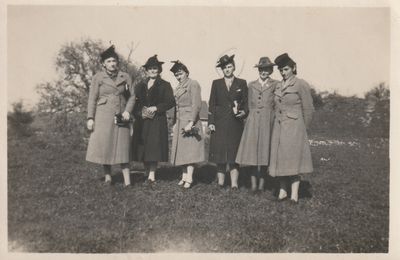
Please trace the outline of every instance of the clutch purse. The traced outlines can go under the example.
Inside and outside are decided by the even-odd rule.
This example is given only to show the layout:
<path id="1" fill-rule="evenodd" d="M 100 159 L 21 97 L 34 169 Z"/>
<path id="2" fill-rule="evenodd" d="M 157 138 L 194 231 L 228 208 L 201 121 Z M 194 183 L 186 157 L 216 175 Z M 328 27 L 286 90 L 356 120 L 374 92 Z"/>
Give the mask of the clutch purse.
<path id="1" fill-rule="evenodd" d="M 153 119 L 155 115 L 155 113 L 150 112 L 146 106 L 144 106 L 142 110 L 142 117 L 145 118 Z"/>
<path id="2" fill-rule="evenodd" d="M 130 123 L 131 121 L 132 123 L 132 119 L 126 120 L 124 120 L 121 113 L 116 113 L 114 116 L 114 121 L 115 125 L 116 125 L 120 127 L 129 127 Z"/>

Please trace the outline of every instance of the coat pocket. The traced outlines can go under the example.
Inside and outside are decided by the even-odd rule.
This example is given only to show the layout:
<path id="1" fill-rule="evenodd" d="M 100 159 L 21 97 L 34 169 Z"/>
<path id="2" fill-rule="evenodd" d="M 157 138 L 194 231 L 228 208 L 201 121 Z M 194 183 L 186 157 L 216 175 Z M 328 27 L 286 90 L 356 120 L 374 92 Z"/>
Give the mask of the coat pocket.
<path id="1" fill-rule="evenodd" d="M 97 104 L 98 105 L 103 105 L 107 103 L 107 98 L 103 97 L 102 97 L 98 99 Z"/>
<path id="2" fill-rule="evenodd" d="M 298 119 L 299 115 L 298 112 L 297 112 L 290 111 L 286 113 L 286 116 L 291 119 Z"/>

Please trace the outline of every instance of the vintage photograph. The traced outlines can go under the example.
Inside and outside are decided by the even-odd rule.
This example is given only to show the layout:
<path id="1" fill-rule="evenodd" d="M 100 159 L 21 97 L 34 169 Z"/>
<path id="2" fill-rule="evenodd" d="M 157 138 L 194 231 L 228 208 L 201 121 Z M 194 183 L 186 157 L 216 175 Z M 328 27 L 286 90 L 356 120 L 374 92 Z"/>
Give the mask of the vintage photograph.
<path id="1" fill-rule="evenodd" d="M 259 253 L 389 253 L 389 206 L 390 184 L 389 134 L 390 130 L 391 6 L 310 6 L 242 5 L 222 3 L 214 5 L 156 5 L 112 3 L 105 5 L 6 4 L 6 26 L 7 188 L 7 248 L 9 253 Z"/>

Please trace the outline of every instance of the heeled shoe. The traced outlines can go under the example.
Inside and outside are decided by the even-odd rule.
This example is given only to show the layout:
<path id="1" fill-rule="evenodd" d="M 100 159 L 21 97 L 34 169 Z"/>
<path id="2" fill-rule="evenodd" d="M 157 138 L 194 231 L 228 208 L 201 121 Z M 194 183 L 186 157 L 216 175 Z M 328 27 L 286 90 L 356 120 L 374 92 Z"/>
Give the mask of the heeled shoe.
<path id="1" fill-rule="evenodd" d="M 290 204 L 293 205 L 298 205 L 299 203 L 298 199 L 297 201 L 292 199 L 290 199 Z"/>
<path id="2" fill-rule="evenodd" d="M 283 202 L 289 199 L 287 196 L 283 198 L 279 198 L 279 197 L 275 200 L 278 202 Z"/>

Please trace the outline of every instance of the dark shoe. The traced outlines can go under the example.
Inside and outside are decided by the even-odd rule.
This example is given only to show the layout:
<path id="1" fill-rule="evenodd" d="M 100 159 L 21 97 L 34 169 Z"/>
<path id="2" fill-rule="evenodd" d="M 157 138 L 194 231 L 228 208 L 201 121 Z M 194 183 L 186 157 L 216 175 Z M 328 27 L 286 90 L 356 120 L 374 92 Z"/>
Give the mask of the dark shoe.
<path id="1" fill-rule="evenodd" d="M 224 185 L 218 184 L 217 183 L 217 187 L 220 189 L 224 189 Z"/>
<path id="2" fill-rule="evenodd" d="M 129 185 L 124 184 L 123 186 L 125 190 L 126 189 L 128 188 L 128 189 L 133 187 L 133 185 L 131 184 L 127 184 Z"/>
<path id="3" fill-rule="evenodd" d="M 289 200 L 291 201 L 289 201 L 291 205 L 298 205 L 299 202 L 292 199 Z"/>
<path id="4" fill-rule="evenodd" d="M 239 188 L 235 186 L 230 188 L 232 189 L 231 190 L 235 192 L 238 192 L 239 190 Z"/>

